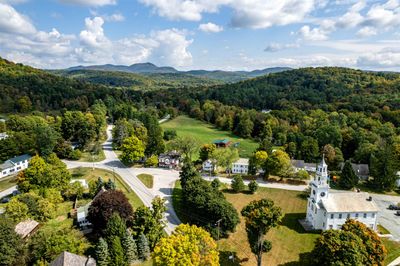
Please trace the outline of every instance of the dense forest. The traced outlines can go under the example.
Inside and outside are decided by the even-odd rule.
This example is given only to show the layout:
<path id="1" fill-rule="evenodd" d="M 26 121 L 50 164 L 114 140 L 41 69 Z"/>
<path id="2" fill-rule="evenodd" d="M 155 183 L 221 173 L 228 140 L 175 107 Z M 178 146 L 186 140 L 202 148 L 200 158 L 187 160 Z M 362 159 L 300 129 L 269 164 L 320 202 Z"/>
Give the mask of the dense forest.
<path id="1" fill-rule="evenodd" d="M 221 84 L 222 82 L 214 79 L 199 77 L 196 76 L 178 73 L 157 73 L 139 74 L 126 72 L 116 71 L 90 70 L 59 70 L 49 72 L 59 75 L 76 79 L 82 81 L 84 81 L 96 84 L 100 84 L 115 87 L 124 87 L 136 90 L 147 91 L 152 90 L 169 89 L 179 87 L 185 87 L 192 88 L 207 85 L 214 85 Z"/>
<path id="2" fill-rule="evenodd" d="M 180 112 L 215 125 L 219 128 L 231 131 L 240 136 L 253 139 L 260 142 L 263 147 L 280 146 L 293 158 L 314 162 L 318 161 L 323 151 L 329 157 L 331 170 L 338 170 L 341 162 L 349 159 L 353 162 L 370 164 L 373 177 L 390 172 L 393 180 L 393 169 L 399 169 L 400 153 L 400 75 L 395 73 L 366 72 L 343 68 L 330 67 L 297 69 L 269 75 L 233 84 L 210 86 L 201 86 L 197 88 L 181 87 L 150 91 L 144 91 L 93 84 L 88 82 L 53 75 L 43 71 L 1 60 L 0 89 L 0 112 L 4 113 L 58 110 L 74 110 L 87 111 L 97 100 L 102 100 L 107 108 L 107 115 L 115 121 L 120 118 L 137 119 L 138 110 L 159 118 L 167 113 L 173 116 Z M 261 112 L 262 108 L 273 110 Z M 391 160 L 382 161 L 383 157 Z"/>

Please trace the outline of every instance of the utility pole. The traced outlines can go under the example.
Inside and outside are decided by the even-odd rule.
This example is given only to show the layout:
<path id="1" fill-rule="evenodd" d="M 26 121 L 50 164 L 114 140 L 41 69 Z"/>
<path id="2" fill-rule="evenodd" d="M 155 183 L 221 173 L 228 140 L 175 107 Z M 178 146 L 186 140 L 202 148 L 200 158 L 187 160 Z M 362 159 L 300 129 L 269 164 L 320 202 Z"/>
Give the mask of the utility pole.
<path id="1" fill-rule="evenodd" d="M 220 230 L 220 223 L 222 220 L 223 219 L 218 219 L 220 220 L 216 221 L 216 224 L 215 224 L 217 227 L 218 228 L 217 233 L 217 242 L 219 240 Z"/>

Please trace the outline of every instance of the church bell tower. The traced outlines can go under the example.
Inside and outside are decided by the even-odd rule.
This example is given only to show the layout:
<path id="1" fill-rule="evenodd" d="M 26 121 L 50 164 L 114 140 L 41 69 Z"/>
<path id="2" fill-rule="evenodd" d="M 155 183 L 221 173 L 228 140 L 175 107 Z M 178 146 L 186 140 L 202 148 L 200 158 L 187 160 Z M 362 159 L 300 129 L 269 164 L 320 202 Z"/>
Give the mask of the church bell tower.
<path id="1" fill-rule="evenodd" d="M 314 179 L 311 183 L 311 193 L 310 198 L 312 198 L 316 203 L 323 199 L 328 197 L 329 190 L 327 165 L 324 159 L 324 154 L 322 160 L 319 164 L 318 164 L 316 173 Z"/>

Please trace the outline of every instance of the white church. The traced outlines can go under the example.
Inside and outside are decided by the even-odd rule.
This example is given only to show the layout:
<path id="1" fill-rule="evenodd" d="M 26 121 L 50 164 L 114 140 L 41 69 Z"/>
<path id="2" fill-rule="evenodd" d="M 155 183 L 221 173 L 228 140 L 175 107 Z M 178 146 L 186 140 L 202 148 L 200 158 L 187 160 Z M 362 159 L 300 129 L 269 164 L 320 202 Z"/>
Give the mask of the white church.
<path id="1" fill-rule="evenodd" d="M 311 183 L 311 192 L 308 200 L 306 221 L 306 225 L 316 230 L 341 229 L 341 226 L 345 223 L 347 219 L 351 219 L 358 220 L 375 231 L 377 228 L 377 223 L 378 207 L 369 195 L 368 193 L 360 192 L 331 192 L 329 187 L 327 165 L 323 157 L 321 164 L 318 164 L 316 174 L 314 179 Z"/>

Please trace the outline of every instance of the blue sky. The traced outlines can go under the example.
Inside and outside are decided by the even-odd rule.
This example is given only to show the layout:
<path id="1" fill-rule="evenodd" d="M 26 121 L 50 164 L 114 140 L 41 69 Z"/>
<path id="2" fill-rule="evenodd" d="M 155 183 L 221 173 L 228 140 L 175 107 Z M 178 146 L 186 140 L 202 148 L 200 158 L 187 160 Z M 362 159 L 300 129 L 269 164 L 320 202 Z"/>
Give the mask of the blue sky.
<path id="1" fill-rule="evenodd" d="M 103 64 L 107 63 L 128 65 L 141 62 L 152 62 L 158 65 L 169 65 L 183 70 L 198 69 L 248 70 L 279 66 L 299 67 L 314 66 L 341 66 L 364 69 L 400 71 L 400 0 L 369 1 L 335 0 L 117 0 L 0 0 L 0 57 L 42 68 L 62 68 L 77 65 Z"/>

